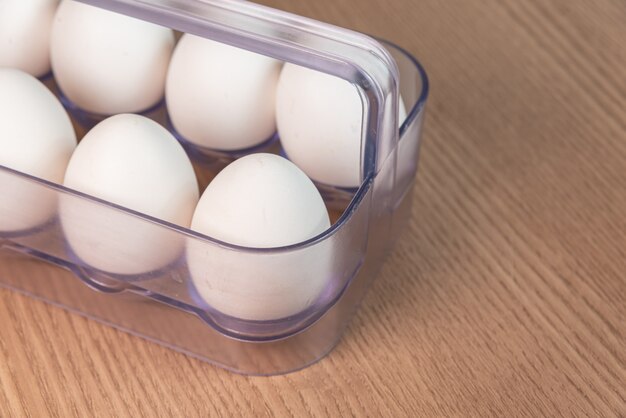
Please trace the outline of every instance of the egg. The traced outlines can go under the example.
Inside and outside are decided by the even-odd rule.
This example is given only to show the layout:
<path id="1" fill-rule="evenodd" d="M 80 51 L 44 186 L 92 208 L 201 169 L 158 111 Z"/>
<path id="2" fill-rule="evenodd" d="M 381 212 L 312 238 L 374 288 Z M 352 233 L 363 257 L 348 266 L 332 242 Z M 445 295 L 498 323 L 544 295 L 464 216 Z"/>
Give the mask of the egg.
<path id="1" fill-rule="evenodd" d="M 22 70 L 36 77 L 41 77 L 50 72 L 50 34 L 53 20 L 59 1 L 55 0 L 1 0 L 0 5 L 0 67 L 10 67 Z"/>
<path id="2" fill-rule="evenodd" d="M 52 93 L 38 80 L 29 74 L 16 69 L 0 68 L 0 165 L 52 182 L 61 183 L 70 157 L 76 145 L 76 136 L 70 120 L 62 105 Z M 53 217 L 56 212 L 56 201 L 54 193 L 34 183 L 25 181 L 6 171 L 0 169 L 0 231 L 17 231 L 35 228 Z"/>
<path id="3" fill-rule="evenodd" d="M 94 127 L 81 141 L 69 162 L 64 181 L 66 187 L 160 220 L 183 227 L 189 227 L 195 207 L 199 198 L 199 191 L 193 167 L 181 146 L 167 130 L 152 120 L 138 115 L 122 114 L 108 118 Z M 87 265 L 102 271 L 123 275 L 135 275 L 159 270 L 176 260 L 184 247 L 179 234 L 133 215 L 111 209 L 87 200 L 69 195 L 61 200 L 60 215 L 66 238 L 75 255 Z"/>
<path id="4" fill-rule="evenodd" d="M 277 88 L 276 109 L 278 130 L 282 146 L 287 156 L 295 163 L 310 177 L 319 183 L 346 188 L 358 187 L 361 183 L 361 148 L 363 120 L 363 104 L 356 86 L 347 81 L 331 75 L 289 63 L 283 67 Z M 401 124 L 406 117 L 406 111 L 400 99 L 399 119 Z"/>
<path id="5" fill-rule="evenodd" d="M 320 194 L 307 176 L 290 161 L 272 154 L 251 154 L 233 162 L 217 175 L 203 194 L 194 214 L 191 229 L 226 243 L 245 247 L 266 249 L 288 246 L 306 241 L 319 235 L 330 227 L 329 215 Z M 316 301 L 328 282 L 331 272 L 331 249 L 328 239 L 296 250 L 278 251 L 270 254 L 251 250 L 239 250 L 190 238 L 187 249 L 187 262 L 194 287 L 204 302 L 223 314 L 241 319 L 259 321 L 280 319 L 294 315 L 308 308 Z"/>
<path id="6" fill-rule="evenodd" d="M 73 104 L 86 111 L 103 115 L 122 113 L 138 113 L 156 105 L 163 97 L 167 70 L 175 42 L 173 31 L 151 23 L 71 0 L 64 0 L 59 7 L 54 20 L 51 38 L 51 54 L 52 68 L 57 82 L 62 92 Z"/>
<path id="7" fill-rule="evenodd" d="M 166 84 L 166 103 L 173 127 L 186 140 L 197 146 L 218 150 L 228 151 L 246 149 L 260 144 L 271 138 L 276 131 L 275 110 L 276 87 L 280 73 L 281 62 L 265 56 L 189 34 L 185 34 L 180 40 L 172 57 Z"/>

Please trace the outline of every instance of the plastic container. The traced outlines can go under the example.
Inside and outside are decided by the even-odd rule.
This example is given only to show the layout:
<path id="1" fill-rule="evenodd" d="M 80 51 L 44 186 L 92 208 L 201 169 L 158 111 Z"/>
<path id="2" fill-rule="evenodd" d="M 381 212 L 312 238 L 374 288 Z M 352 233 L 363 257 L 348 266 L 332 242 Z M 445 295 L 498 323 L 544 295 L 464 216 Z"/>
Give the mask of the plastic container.
<path id="1" fill-rule="evenodd" d="M 217 365 L 243 374 L 268 375 L 290 372 L 314 363 L 328 353 L 336 344 L 410 213 L 411 192 L 416 174 L 422 124 L 428 89 L 427 75 L 417 61 L 400 48 L 347 30 L 242 1 L 178 0 L 91 0 L 87 3 L 250 50 L 342 77 L 358 86 L 363 100 L 365 125 L 362 130 L 362 185 L 356 190 L 346 190 L 320 185 L 334 216 L 332 229 L 309 241 L 281 249 L 254 249 L 233 246 L 36 178 L 0 166 L 0 226 L 29 216 L 28 208 L 45 201 L 55 209 L 47 222 L 31 230 L 0 232 L 0 279 L 3 286 L 34 296 Z M 238 280 L 242 274 L 237 265 L 254 266 L 259 277 L 323 275 L 325 286 L 319 298 L 305 311 L 282 319 L 267 321 L 252 321 L 229 317 L 207 305 L 195 292 L 187 263 L 191 253 L 209 273 L 216 268 Z M 155 271 L 129 275 L 117 275 L 96 270 L 76 257 L 69 247 L 60 224 L 58 206 L 83 233 L 83 238 L 99 249 L 103 255 L 129 266 L 137 266 L 151 257 L 171 257 L 171 262 Z M 214 160 L 189 149 L 203 185 L 234 155 L 217 155 Z M 399 81 L 409 115 L 399 131 L 396 107 Z M 144 238 L 138 246 L 119 245 L 130 236 Z M 156 118 L 167 127 L 167 116 L 164 109 Z M 318 262 L 321 253 L 330 254 L 328 264 Z M 269 148 L 280 154 L 278 142 L 272 141 Z M 246 294 L 232 295 L 245 301 Z"/>

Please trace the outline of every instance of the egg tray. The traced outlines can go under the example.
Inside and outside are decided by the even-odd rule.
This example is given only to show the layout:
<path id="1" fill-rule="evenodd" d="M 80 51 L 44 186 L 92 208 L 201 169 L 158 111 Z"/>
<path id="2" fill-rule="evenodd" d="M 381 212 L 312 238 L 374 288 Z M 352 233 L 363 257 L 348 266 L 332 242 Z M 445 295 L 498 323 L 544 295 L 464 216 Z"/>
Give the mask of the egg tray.
<path id="1" fill-rule="evenodd" d="M 97 270 L 84 263 L 73 254 L 64 236 L 57 214 L 44 225 L 31 230 L 0 234 L 0 285 L 35 297 L 235 372 L 256 375 L 273 375 L 301 369 L 324 357 L 337 343 L 398 235 L 404 228 L 411 211 L 411 194 L 417 169 L 421 133 L 428 90 L 427 76 L 419 63 L 409 54 L 397 46 L 350 31 L 248 2 L 220 0 L 90 0 L 84 2 L 169 27 L 177 31 L 191 33 L 339 76 L 357 85 L 363 99 L 364 111 L 362 172 L 363 182 L 357 190 L 346 190 L 324 185 L 318 185 L 331 211 L 333 226 L 321 235 L 303 243 L 279 249 L 256 249 L 231 246 L 195 232 L 25 174 L 0 166 L 0 220 L 19 220 L 20 214 L 15 208 L 36 204 L 27 197 L 63 199 L 84 222 L 86 233 L 97 238 L 102 249 L 115 248 L 120 236 L 134 228 L 162 236 L 164 240 L 181 243 L 180 257 L 161 270 L 135 276 L 115 275 Z M 208 253 L 217 250 L 234 255 L 242 263 L 259 261 L 278 266 L 294 263 L 293 255 L 324 244 L 333 250 L 323 294 L 305 311 L 291 317 L 269 321 L 250 321 L 229 317 L 211 308 L 197 296 L 186 263 L 185 251 L 190 245 L 199 246 Z M 202 187 L 225 165 L 242 154 L 215 153 L 195 148 L 179 139 L 188 151 Z M 98 116 L 81 113 L 65 100 L 65 104 L 77 125 L 94 124 Z M 400 93 L 409 111 L 398 133 L 397 109 L 390 104 L 397 101 Z M 162 103 L 147 115 L 171 129 L 165 107 Z M 260 148 L 266 152 L 282 153 L 277 138 L 272 138 Z M 53 78 L 44 81 L 62 99 Z M 132 260 L 135 254 L 117 254 Z"/>

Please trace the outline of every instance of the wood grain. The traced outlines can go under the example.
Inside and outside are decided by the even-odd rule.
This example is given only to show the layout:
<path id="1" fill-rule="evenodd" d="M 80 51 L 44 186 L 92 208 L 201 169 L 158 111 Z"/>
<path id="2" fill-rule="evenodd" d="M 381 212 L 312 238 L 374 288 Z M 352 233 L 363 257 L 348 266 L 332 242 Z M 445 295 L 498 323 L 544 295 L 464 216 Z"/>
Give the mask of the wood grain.
<path id="1" fill-rule="evenodd" d="M 266 416 L 626 416 L 626 146 L 626 5 L 622 0 L 434 1 L 389 0 L 302 1 L 266 0 L 267 4 L 393 40 L 420 57 L 430 74 L 432 86 L 418 183 L 413 197 L 415 205 L 411 223 L 338 348 L 323 361 L 301 372 L 275 378 L 251 378 L 238 376 L 12 292 L 0 290 L 0 416 L 186 416 L 227 415 Z"/>

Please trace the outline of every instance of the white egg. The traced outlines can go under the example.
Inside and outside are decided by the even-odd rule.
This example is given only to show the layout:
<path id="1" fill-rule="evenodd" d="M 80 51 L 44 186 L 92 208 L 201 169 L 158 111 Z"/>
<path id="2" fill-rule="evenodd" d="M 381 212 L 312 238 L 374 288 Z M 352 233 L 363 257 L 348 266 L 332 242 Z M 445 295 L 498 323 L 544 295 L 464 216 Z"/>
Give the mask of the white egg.
<path id="1" fill-rule="evenodd" d="M 70 120 L 62 105 L 52 93 L 38 80 L 29 74 L 16 69 L 0 68 L 0 165 L 32 175 L 56 183 L 61 183 L 70 157 L 76 145 L 76 136 Z M 0 231 L 13 231 L 30 229 L 44 223 L 56 213 L 56 201 L 52 192 L 47 192 L 35 184 L 16 179 L 14 175 L 0 170 Z"/>
<path id="2" fill-rule="evenodd" d="M 285 159 L 271 154 L 251 154 L 230 164 L 216 177 L 203 194 L 194 215 L 191 229 L 229 244 L 257 248 L 276 248 L 300 243 L 319 235 L 330 227 L 329 215 L 320 194 L 307 176 L 292 163 Z M 273 254 L 234 250 L 192 239 L 188 242 L 187 260 L 194 286 L 202 299 L 215 309 L 229 316 L 250 320 L 274 320 L 297 314 L 315 302 L 327 283 L 330 275 L 331 253 L 328 240 L 299 250 L 281 251 Z"/>
<path id="3" fill-rule="evenodd" d="M 141 112 L 158 103 L 163 97 L 167 70 L 175 41 L 173 32 L 169 29 L 120 14 L 71 0 L 64 0 L 59 7 L 54 22 L 51 39 L 51 58 L 54 75 L 63 93 L 77 106 L 87 111 L 105 115 Z"/>
<path id="4" fill-rule="evenodd" d="M 276 129 L 275 112 L 275 92 L 282 63 L 271 58 L 193 35 L 185 34 L 177 46 L 172 58 L 167 79 L 166 92 L 166 100 L 169 113 L 173 126 L 183 138 L 199 146 L 219 150 L 239 150 L 257 145 L 267 140 L 274 134 Z"/>
<path id="5" fill-rule="evenodd" d="M 64 186 L 78 191 L 179 226 L 189 227 L 195 206 L 199 198 L 198 185 L 192 165 L 181 146 L 169 132 L 154 121 L 138 115 L 123 114 L 108 118 L 92 129 L 79 144 L 69 163 L 65 177 Z M 66 237 L 76 256 L 89 265 L 103 271 L 120 274 L 131 275 L 157 270 L 171 263 L 181 254 L 182 243 L 175 233 L 127 214 L 102 208 L 89 202 L 69 196 L 61 200 L 61 219 Z"/>
<path id="6" fill-rule="evenodd" d="M 0 0 L 0 67 L 10 67 L 19 69 L 37 77 L 45 76 L 50 70 L 50 35 L 53 18 L 60 0 Z"/>
<path id="7" fill-rule="evenodd" d="M 282 145 L 288 157 L 315 181 L 330 185 L 342 187 L 358 187 L 361 182 L 361 145 L 363 121 L 363 104 L 356 86 L 340 78 L 300 66 L 288 63 L 283 68 L 277 88 L 277 125 Z M 407 114 L 400 99 L 400 124 L 404 121 Z"/>

